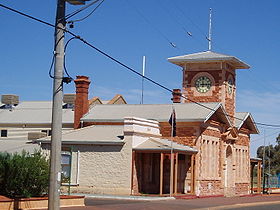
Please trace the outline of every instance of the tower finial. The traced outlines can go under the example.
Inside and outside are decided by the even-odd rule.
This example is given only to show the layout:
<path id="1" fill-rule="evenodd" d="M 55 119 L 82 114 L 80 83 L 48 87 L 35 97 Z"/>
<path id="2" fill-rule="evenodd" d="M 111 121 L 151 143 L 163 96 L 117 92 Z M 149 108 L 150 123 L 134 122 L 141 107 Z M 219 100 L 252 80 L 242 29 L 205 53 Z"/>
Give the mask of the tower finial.
<path id="1" fill-rule="evenodd" d="M 212 8 L 210 8 L 209 15 L 209 27 L 208 42 L 208 50 L 211 51 L 212 45 Z"/>

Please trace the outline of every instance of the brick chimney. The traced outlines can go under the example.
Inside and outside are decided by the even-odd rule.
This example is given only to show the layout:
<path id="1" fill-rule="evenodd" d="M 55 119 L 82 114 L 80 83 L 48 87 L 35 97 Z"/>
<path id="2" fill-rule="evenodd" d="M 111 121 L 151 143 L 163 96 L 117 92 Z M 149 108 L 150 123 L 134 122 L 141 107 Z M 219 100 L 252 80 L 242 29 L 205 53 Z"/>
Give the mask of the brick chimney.
<path id="1" fill-rule="evenodd" d="M 174 102 L 172 103 L 181 103 L 181 94 L 182 96 L 181 91 L 180 89 L 173 89 L 172 96 L 174 96 L 170 99 Z"/>
<path id="2" fill-rule="evenodd" d="M 88 91 L 90 82 L 89 77 L 85 76 L 76 76 L 76 80 L 74 80 L 76 87 L 76 97 L 75 102 L 74 121 L 74 129 L 80 128 L 81 126 L 80 120 L 84 114 L 86 114 L 89 110 Z"/>

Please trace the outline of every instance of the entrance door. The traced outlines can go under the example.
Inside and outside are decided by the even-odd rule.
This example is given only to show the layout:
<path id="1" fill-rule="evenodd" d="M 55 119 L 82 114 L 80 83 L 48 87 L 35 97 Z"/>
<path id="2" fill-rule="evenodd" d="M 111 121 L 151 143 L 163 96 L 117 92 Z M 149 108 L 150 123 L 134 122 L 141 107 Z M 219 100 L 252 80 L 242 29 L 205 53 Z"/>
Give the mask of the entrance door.
<path id="1" fill-rule="evenodd" d="M 234 194 L 234 184 L 233 169 L 232 167 L 233 163 L 232 150 L 231 146 L 228 146 L 226 150 L 225 167 L 224 179 L 225 193 L 226 196 L 233 196 Z"/>

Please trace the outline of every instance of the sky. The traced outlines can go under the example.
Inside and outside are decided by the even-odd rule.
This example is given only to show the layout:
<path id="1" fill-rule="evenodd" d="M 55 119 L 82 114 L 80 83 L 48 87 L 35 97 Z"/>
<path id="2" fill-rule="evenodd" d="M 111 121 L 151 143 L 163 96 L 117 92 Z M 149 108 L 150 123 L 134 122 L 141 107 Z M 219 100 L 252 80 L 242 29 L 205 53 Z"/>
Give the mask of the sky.
<path id="1" fill-rule="evenodd" d="M 237 70 L 237 98 L 236 111 L 251 112 L 256 122 L 280 125 L 280 93 L 279 76 L 280 16 L 280 0 L 236 0 L 232 1 L 216 0 L 148 0 L 137 1 L 127 0 L 105 0 L 95 12 L 83 21 L 75 22 L 72 31 L 103 51 L 139 72 L 142 72 L 142 58 L 146 55 L 146 68 L 145 75 L 171 89 L 181 88 L 182 74 L 180 67 L 168 62 L 166 58 L 209 50 L 207 40 L 209 21 L 209 8 L 212 8 L 212 51 L 229 55 L 235 56 L 251 66 L 250 70 Z M 0 7 L 0 43 L 1 49 L 0 60 L 0 94 L 16 94 L 24 101 L 52 99 L 52 80 L 48 74 L 53 54 L 54 32 L 53 28 L 19 15 Z M 90 92 L 90 97 L 97 96 L 104 100 L 110 99 L 117 94 L 122 94 L 128 103 L 141 103 L 141 78 L 77 40 L 69 42 L 66 53 L 66 64 L 69 74 L 74 78 L 78 75 L 84 75 L 89 76 L 91 81 Z M 56 0 L 27 0 L 23 1 L 7 0 L 0 3 L 50 23 L 54 23 L 56 10 Z M 146 81 L 144 81 L 144 103 L 171 103 L 171 97 L 170 93 Z M 280 128 L 273 128 L 258 126 L 261 134 L 252 136 L 251 147 L 251 155 L 256 157 L 256 149 L 265 142 L 275 143 L 275 139 L 278 135 Z M 88 15 L 95 6 L 92 6 L 69 20 L 77 20 Z M 64 86 L 64 93 L 74 93 L 74 82 Z M 82 7 L 67 4 L 66 15 Z M 72 36 L 66 35 L 66 41 Z"/>

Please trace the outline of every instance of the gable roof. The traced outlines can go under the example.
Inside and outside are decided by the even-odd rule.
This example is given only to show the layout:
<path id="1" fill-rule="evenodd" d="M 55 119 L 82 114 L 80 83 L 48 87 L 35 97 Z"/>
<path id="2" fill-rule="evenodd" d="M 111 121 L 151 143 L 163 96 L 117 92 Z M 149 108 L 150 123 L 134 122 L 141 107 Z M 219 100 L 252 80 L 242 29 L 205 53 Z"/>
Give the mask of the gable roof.
<path id="1" fill-rule="evenodd" d="M 124 134 L 123 133 L 123 126 L 113 126 L 105 125 L 107 126 L 100 125 L 90 126 L 82 128 L 64 132 L 62 135 L 62 139 L 61 139 L 63 144 L 84 144 L 105 145 L 111 145 L 118 144 L 122 145 L 124 143 L 122 139 Z M 50 143 L 51 137 L 49 137 L 51 136 L 47 137 L 36 140 L 36 142 L 46 143 Z"/>
<path id="2" fill-rule="evenodd" d="M 108 104 L 127 104 L 127 103 L 123 97 L 122 95 L 118 94 L 114 96 L 111 100 L 106 103 Z"/>
<path id="3" fill-rule="evenodd" d="M 0 109 L 0 124 L 49 124 L 51 123 L 52 113 L 52 101 L 22 101 L 24 102 L 20 102 L 17 106 L 15 106 L 11 109 Z M 62 122 L 65 123 L 72 123 L 73 125 L 74 117 L 74 111 L 71 109 L 63 109 L 62 112 L 62 118 L 63 116 Z"/>
<path id="4" fill-rule="evenodd" d="M 235 122 L 235 126 L 238 130 L 242 128 L 241 127 L 245 124 L 247 125 L 250 130 L 252 134 L 258 134 L 259 132 L 259 131 L 256 125 L 255 124 L 254 120 L 251 114 L 247 112 L 237 112 L 235 116 L 236 117 Z"/>
<path id="5" fill-rule="evenodd" d="M 81 119 L 81 121 L 88 122 L 123 122 L 124 118 L 129 116 L 134 117 L 144 118 L 150 120 L 156 120 L 160 122 L 165 122 L 169 120 L 173 107 L 174 107 L 176 114 L 176 122 L 205 122 L 219 109 L 219 115 L 222 122 L 230 126 L 230 121 L 226 115 L 221 103 L 201 103 L 202 107 L 194 103 L 183 103 L 181 104 L 137 104 L 103 105 L 97 105 L 93 106 L 91 110 Z M 210 107 L 208 109 L 204 107 Z"/>
<path id="6" fill-rule="evenodd" d="M 246 69 L 250 68 L 250 66 L 237 58 L 233 56 L 222 54 L 210 51 L 205 51 L 207 52 L 202 52 L 190 54 L 168 58 L 168 61 L 174 64 L 181 66 L 183 66 L 183 64 L 190 63 L 199 63 L 223 61 L 227 61 L 229 63 L 237 69 Z"/>
<path id="7" fill-rule="evenodd" d="M 91 99 L 89 99 L 89 106 L 91 107 L 93 105 L 98 104 L 102 104 L 102 101 L 98 98 L 100 97 L 94 97 Z"/>
<path id="8" fill-rule="evenodd" d="M 196 153 L 199 151 L 189 146 L 184 145 L 176 143 L 177 142 L 171 142 L 170 140 L 166 139 L 153 138 L 149 138 L 149 139 L 145 141 L 141 144 L 136 146 L 133 150 L 139 150 L 144 151 L 142 150 L 149 151 L 149 150 L 156 151 L 154 150 L 163 151 L 171 151 L 171 149 L 175 151 L 178 151 L 190 153 Z"/>

